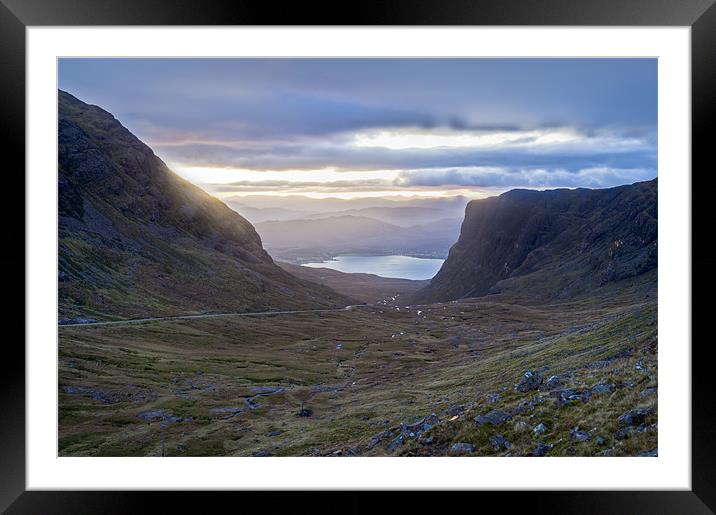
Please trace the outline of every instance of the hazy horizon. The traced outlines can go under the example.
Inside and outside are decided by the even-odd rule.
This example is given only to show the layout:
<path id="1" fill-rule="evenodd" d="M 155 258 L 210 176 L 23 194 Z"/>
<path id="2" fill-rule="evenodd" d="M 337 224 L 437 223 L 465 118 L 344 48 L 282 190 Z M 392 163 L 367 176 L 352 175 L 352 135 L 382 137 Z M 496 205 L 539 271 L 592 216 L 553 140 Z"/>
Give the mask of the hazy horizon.
<path id="1" fill-rule="evenodd" d="M 656 178 L 657 174 L 657 65 L 655 59 L 123 59 L 70 59 L 59 61 L 59 88 L 107 110 L 152 148 L 175 172 L 223 200 L 240 202 L 263 196 L 351 199 L 401 199 L 407 201 L 458 196 L 477 199 L 515 188 L 608 187 Z"/>

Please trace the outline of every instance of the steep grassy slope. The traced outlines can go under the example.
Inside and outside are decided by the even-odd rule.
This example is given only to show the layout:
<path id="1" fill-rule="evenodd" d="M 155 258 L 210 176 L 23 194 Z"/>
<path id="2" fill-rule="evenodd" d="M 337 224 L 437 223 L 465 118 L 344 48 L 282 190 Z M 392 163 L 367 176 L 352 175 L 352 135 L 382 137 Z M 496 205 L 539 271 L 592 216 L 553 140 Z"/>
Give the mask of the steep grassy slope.
<path id="1" fill-rule="evenodd" d="M 59 95 L 59 317 L 90 316 L 98 318 L 168 314 L 222 310 L 238 311 L 345 304 L 347 299 L 326 288 L 296 278 L 276 265 L 262 247 L 261 241 L 251 224 L 221 202 L 174 174 L 150 149 L 127 130 L 109 113 L 96 106 L 88 105 L 60 90 Z"/>
<path id="2" fill-rule="evenodd" d="M 647 182 L 601 190 L 578 189 L 541 191 L 513 190 L 496 197 L 472 201 L 468 204 L 459 240 L 450 250 L 448 258 L 429 286 L 416 294 L 414 302 L 435 302 L 500 293 L 527 300 L 565 298 L 588 293 L 606 284 L 642 274 L 657 267 L 657 179 Z"/>

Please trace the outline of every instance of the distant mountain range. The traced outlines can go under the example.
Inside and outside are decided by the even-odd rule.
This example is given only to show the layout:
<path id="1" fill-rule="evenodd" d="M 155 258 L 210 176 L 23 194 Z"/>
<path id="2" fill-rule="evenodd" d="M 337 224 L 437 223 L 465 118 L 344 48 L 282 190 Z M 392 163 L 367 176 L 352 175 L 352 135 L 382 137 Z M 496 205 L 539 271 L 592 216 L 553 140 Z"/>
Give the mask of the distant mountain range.
<path id="1" fill-rule="evenodd" d="M 612 283 L 648 275 L 649 283 L 656 284 L 658 230 L 657 215 L 657 179 L 608 189 L 562 189 L 546 191 L 512 190 L 498 196 L 472 201 L 468 204 L 459 239 L 450 250 L 448 258 L 430 284 L 412 297 L 411 302 L 427 303 L 502 293 L 529 300 L 558 299 L 572 297 Z"/>
<path id="2" fill-rule="evenodd" d="M 417 207 L 425 209 L 432 209 L 461 215 L 469 199 L 465 196 L 437 197 L 412 196 L 408 197 L 397 196 L 391 197 L 378 197 L 338 198 L 333 197 L 323 198 L 317 198 L 301 195 L 264 195 L 252 194 L 243 196 L 236 195 L 228 197 L 224 200 L 231 207 L 241 212 L 242 208 L 261 210 L 287 210 L 303 216 L 310 216 L 320 213 L 335 213 L 377 208 L 410 208 Z M 242 214 L 253 222 L 249 215 Z"/>
<path id="3" fill-rule="evenodd" d="M 369 217 L 350 215 L 336 215 L 317 218 L 282 221 L 269 221 L 255 224 L 257 229 L 267 250 L 273 255 L 284 259 L 297 261 L 351 254 L 397 254 L 436 257 L 444 257 L 458 236 L 461 218 L 435 220 L 424 224 L 405 227 L 392 224 Z"/>
<path id="4" fill-rule="evenodd" d="M 254 224 L 266 248 L 274 256 L 291 262 L 301 262 L 349 254 L 402 254 L 423 257 L 446 257 L 450 247 L 457 239 L 467 201 L 467 197 L 441 198 L 413 198 L 405 200 L 375 199 L 315 199 L 301 196 L 271 197 L 247 196 L 240 200 L 227 200 L 228 205 Z"/>
<path id="5" fill-rule="evenodd" d="M 320 205 L 325 199 L 312 199 L 313 210 L 303 210 L 281 207 L 254 207 L 240 202 L 228 200 L 227 204 L 252 223 L 256 224 L 268 221 L 283 221 L 345 216 L 356 216 L 372 218 L 377 220 L 396 225 L 406 227 L 432 222 L 438 219 L 451 218 L 457 218 L 462 219 L 467 199 L 460 196 L 461 201 L 438 207 L 432 207 L 412 204 L 416 203 L 423 204 L 427 200 L 411 201 L 402 201 L 401 203 L 410 205 L 386 206 L 374 206 L 358 208 L 334 209 L 335 204 L 329 200 L 326 206 Z M 286 205 L 292 205 L 287 200 Z"/>
<path id="6" fill-rule="evenodd" d="M 59 318 L 75 316 L 122 317 L 214 311 L 242 311 L 346 305 L 349 300 L 326 287 L 297 278 L 276 265 L 262 246 L 260 238 L 250 223 L 223 203 L 175 174 L 144 144 L 119 123 L 111 114 L 96 106 L 86 104 L 66 92 L 59 91 L 59 139 L 58 178 L 59 200 Z"/>

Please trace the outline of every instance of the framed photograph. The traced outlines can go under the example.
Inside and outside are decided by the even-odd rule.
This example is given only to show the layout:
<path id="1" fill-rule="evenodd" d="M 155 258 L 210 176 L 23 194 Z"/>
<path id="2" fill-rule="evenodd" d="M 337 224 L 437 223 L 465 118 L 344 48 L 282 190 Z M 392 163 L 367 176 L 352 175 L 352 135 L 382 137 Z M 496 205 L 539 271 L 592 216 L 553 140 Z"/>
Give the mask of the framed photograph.
<path id="1" fill-rule="evenodd" d="M 1 1 L 3 141 L 15 164 L 7 221 L 25 212 L 25 223 L 8 226 L 8 270 L 14 270 L 24 247 L 25 349 L 15 343 L 3 390 L 2 506 L 12 513 L 121 512 L 146 507 L 134 490 L 168 491 L 391 490 L 531 491 L 508 502 L 564 513 L 711 513 L 716 507 L 709 345 L 693 345 L 694 315 L 709 304 L 692 302 L 692 294 L 712 290 L 707 256 L 692 290 L 692 245 L 708 239 L 709 212 L 695 210 L 695 198 L 710 194 L 709 174 L 691 172 L 708 158 L 706 130 L 714 116 L 716 6 L 695 0 L 667 6 L 650 2 L 494 2 L 369 6 L 354 15 L 218 3 Z M 162 495 L 164 509 L 188 502 Z"/>

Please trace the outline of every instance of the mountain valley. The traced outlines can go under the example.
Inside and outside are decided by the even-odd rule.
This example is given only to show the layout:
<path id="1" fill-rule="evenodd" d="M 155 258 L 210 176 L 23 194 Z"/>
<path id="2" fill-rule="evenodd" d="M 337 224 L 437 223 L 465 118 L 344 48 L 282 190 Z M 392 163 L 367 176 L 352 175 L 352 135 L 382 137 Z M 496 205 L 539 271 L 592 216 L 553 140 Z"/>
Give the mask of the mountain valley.
<path id="1" fill-rule="evenodd" d="M 392 200 L 368 201 L 329 199 L 319 212 L 313 199 L 297 199 L 290 210 L 271 198 L 222 202 L 172 172 L 161 159 L 108 112 L 59 91 L 58 419 L 60 456 L 648 456 L 658 455 L 657 179 L 609 189 L 514 190 L 484 199 L 431 200 L 408 206 Z M 350 251 L 414 254 L 447 253 L 447 260 L 431 281 L 414 281 L 299 266 L 310 257 L 330 257 Z"/>

